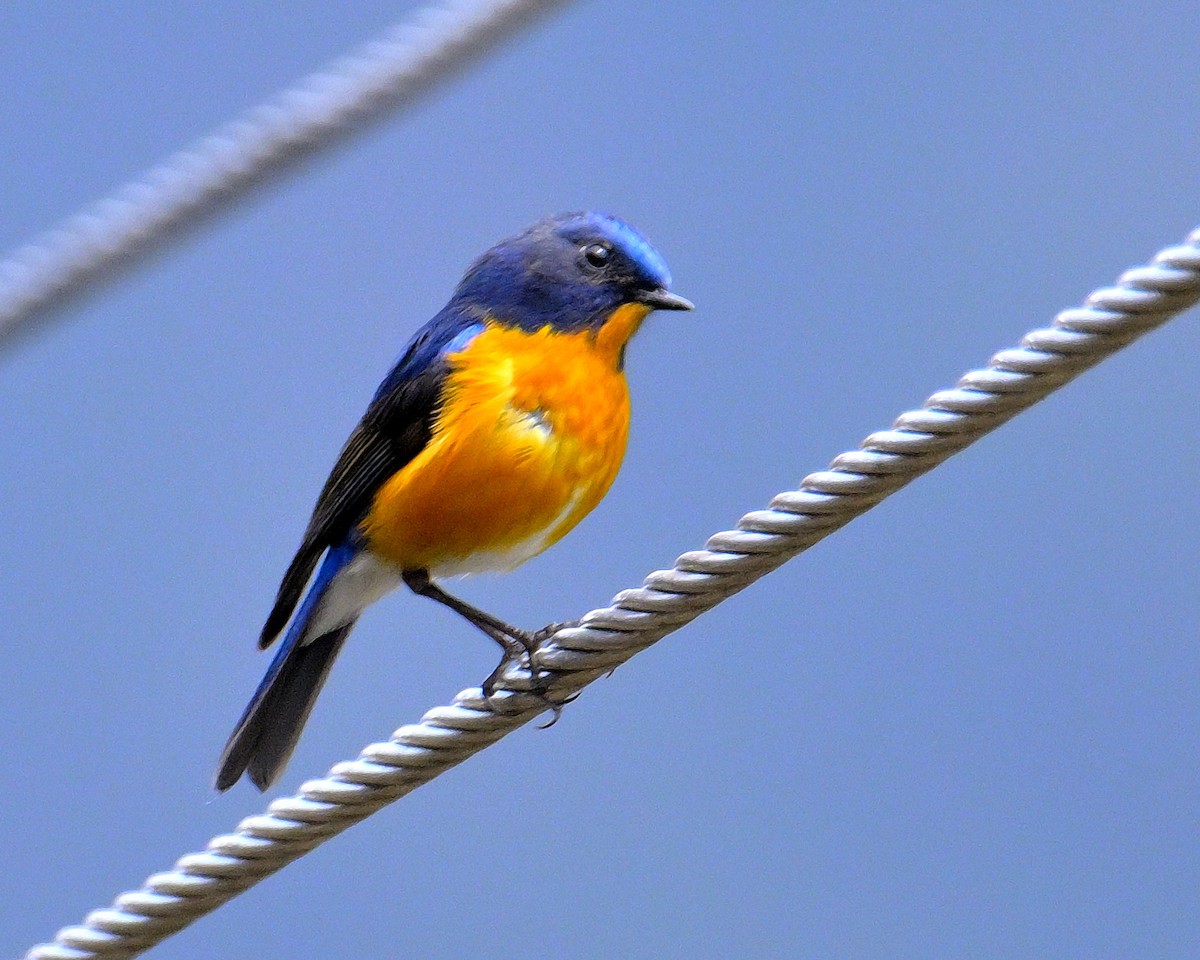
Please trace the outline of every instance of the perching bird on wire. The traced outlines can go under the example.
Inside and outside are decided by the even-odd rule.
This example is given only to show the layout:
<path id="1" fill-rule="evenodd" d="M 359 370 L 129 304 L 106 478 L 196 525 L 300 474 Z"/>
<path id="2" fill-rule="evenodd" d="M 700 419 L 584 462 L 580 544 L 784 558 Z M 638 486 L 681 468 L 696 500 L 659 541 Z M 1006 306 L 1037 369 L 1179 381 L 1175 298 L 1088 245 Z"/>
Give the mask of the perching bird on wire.
<path id="1" fill-rule="evenodd" d="M 457 612 L 503 648 L 503 659 L 482 686 L 489 697 L 507 662 L 533 653 L 542 635 L 518 629 L 447 593 L 433 580 L 458 574 L 510 570 L 558 541 L 598 504 L 618 473 L 628 434 L 629 396 L 623 369 L 627 344 L 651 310 L 690 310 L 693 304 L 669 291 L 670 275 L 662 258 L 637 231 L 615 218 L 594 213 L 576 213 L 546 219 L 491 248 L 471 266 L 448 303 L 415 337 L 381 385 L 333 467 L 261 633 L 259 647 L 266 648 L 288 627 L 280 648 L 224 749 L 214 783 L 218 790 L 228 789 L 244 774 L 265 790 L 285 767 L 336 655 L 364 609 L 401 583 Z"/>

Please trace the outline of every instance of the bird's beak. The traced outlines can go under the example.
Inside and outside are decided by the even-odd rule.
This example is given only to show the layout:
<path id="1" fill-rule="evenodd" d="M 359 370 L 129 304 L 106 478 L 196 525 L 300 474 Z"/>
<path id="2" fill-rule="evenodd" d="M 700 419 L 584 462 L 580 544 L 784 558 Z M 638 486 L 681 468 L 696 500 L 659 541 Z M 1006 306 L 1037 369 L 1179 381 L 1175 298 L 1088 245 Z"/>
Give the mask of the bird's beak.
<path id="1" fill-rule="evenodd" d="M 638 301 L 654 309 L 682 311 L 692 310 L 695 306 L 686 299 L 663 288 L 658 288 L 649 290 L 641 291 L 638 296 Z"/>

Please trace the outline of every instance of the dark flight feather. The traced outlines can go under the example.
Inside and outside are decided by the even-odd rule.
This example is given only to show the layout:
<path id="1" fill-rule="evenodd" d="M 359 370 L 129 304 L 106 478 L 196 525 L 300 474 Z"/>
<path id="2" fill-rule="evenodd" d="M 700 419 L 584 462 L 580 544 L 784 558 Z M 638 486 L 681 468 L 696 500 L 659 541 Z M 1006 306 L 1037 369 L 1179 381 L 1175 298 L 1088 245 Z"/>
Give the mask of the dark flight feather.
<path id="1" fill-rule="evenodd" d="M 450 306 L 415 340 L 377 392 L 365 414 L 345 444 L 318 499 L 302 541 L 285 574 L 259 640 L 259 648 L 266 648 L 277 638 L 292 615 L 323 553 L 347 540 L 367 512 L 379 487 L 414 458 L 429 442 L 443 383 L 450 367 L 443 357 L 448 348 L 461 349 L 466 339 L 483 328 L 473 313 Z"/>

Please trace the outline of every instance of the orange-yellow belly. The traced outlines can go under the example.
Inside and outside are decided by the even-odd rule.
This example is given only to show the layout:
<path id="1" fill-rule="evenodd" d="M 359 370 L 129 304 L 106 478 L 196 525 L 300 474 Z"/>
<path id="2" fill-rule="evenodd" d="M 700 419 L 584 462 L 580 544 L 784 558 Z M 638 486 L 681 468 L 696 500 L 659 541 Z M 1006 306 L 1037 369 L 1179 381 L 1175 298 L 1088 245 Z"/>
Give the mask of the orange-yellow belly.
<path id="1" fill-rule="evenodd" d="M 547 329 L 531 334 L 490 323 L 464 350 L 449 357 L 451 370 L 431 440 L 420 454 L 381 487 L 362 527 L 372 553 L 404 569 L 427 569 L 436 576 L 509 569 L 543 551 L 571 530 L 604 496 L 617 474 L 626 446 L 629 416 L 628 390 L 619 362 L 624 346 L 648 311 L 641 306 L 620 308 L 599 332 L 564 334 Z"/>

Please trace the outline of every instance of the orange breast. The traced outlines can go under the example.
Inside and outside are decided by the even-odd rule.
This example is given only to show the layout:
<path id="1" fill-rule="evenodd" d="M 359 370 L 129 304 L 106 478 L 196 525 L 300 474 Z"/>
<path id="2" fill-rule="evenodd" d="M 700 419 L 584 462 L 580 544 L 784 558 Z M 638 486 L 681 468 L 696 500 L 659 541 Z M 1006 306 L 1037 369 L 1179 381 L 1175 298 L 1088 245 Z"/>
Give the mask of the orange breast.
<path id="1" fill-rule="evenodd" d="M 619 366 L 624 346 L 648 311 L 644 306 L 622 306 L 599 331 L 565 335 L 546 328 L 532 334 L 491 323 L 464 350 L 449 357 L 451 371 L 430 442 L 417 457 L 381 487 L 362 528 L 373 553 L 405 569 L 427 569 L 435 575 L 510 569 L 544 550 L 570 531 L 605 495 L 617 473 L 626 447 L 629 416 L 628 388 Z"/>

